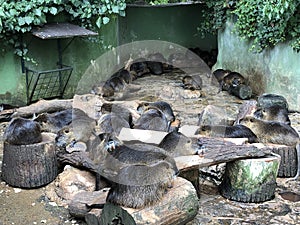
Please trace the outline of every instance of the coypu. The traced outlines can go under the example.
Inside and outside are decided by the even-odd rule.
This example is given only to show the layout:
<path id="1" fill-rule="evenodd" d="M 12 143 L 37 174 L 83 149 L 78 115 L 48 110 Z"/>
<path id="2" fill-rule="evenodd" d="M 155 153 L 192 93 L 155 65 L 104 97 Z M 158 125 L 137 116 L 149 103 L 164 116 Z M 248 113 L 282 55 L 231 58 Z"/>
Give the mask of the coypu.
<path id="1" fill-rule="evenodd" d="M 130 71 L 134 71 L 137 77 L 140 77 L 150 72 L 150 71 L 147 64 L 146 60 L 144 58 L 140 58 L 136 60 L 130 65 Z"/>
<path id="2" fill-rule="evenodd" d="M 42 140 L 41 128 L 38 122 L 32 120 L 19 117 L 17 118 L 12 119 L 6 128 L 3 135 L 4 139 L 4 142 L 6 142 L 12 145 L 27 145 L 41 142 Z"/>
<path id="3" fill-rule="evenodd" d="M 243 125 L 225 126 L 227 125 L 213 125 L 215 126 L 207 125 L 203 125 L 199 127 L 195 133 L 196 134 L 198 134 L 213 137 L 232 138 L 248 138 L 248 142 L 251 143 L 258 142 L 257 137 L 252 130 L 247 127 Z"/>
<path id="4" fill-rule="evenodd" d="M 221 83 L 225 76 L 226 76 L 231 72 L 230 70 L 218 69 L 213 72 L 213 76 L 215 77 L 219 84 L 221 84 Z"/>
<path id="5" fill-rule="evenodd" d="M 149 106 L 146 111 L 143 112 L 140 117 L 135 123 L 133 127 L 135 129 L 153 130 L 160 131 L 168 132 L 170 125 L 170 123 L 166 117 L 166 115 L 160 110 L 157 107 Z"/>
<path id="6" fill-rule="evenodd" d="M 288 105 L 287 101 L 284 97 L 280 95 L 274 94 L 265 93 L 265 94 L 260 95 L 257 100 L 258 104 L 258 107 L 263 108 L 265 108 L 276 105 L 283 107 L 281 108 L 286 108 L 288 111 Z"/>
<path id="7" fill-rule="evenodd" d="M 290 126 L 286 124 L 278 122 L 261 120 L 253 117 L 248 116 L 240 120 L 240 124 L 244 125 L 251 129 L 256 136 L 257 136 L 259 142 L 264 143 L 269 143 L 285 145 L 290 145 L 288 146 L 296 145 L 299 141 L 299 136 L 296 130 L 295 130 Z"/>
<path id="8" fill-rule="evenodd" d="M 169 103 L 168 103 L 164 101 L 158 101 L 154 102 L 144 102 L 140 103 L 138 107 L 137 106 L 137 111 L 141 114 L 151 108 L 156 108 L 163 112 L 163 113 L 166 117 L 169 122 L 173 122 L 175 119 L 175 117 L 172 108 Z"/>
<path id="9" fill-rule="evenodd" d="M 262 120 L 252 117 L 247 117 L 241 120 L 241 124 L 243 124 L 251 129 L 257 136 L 259 141 L 263 143 L 268 143 L 279 144 L 283 145 L 294 146 L 296 147 L 297 157 L 297 161 L 298 165 L 297 172 L 295 177 L 288 180 L 297 180 L 300 174 L 300 144 L 299 135 L 297 131 L 295 130 L 289 125 L 283 123 L 271 121 Z"/>
<path id="10" fill-rule="evenodd" d="M 291 125 L 291 123 L 288 114 L 288 110 L 279 105 L 274 105 L 272 106 L 266 107 L 257 109 L 254 113 L 254 116 L 259 119 L 271 121 L 281 122 L 287 124 L 287 125 Z"/>
<path id="11" fill-rule="evenodd" d="M 151 61 L 147 61 L 146 64 L 147 62 L 147 66 L 151 74 L 156 75 L 160 75 L 164 73 L 164 71 L 163 64 L 161 62 Z"/>
<path id="12" fill-rule="evenodd" d="M 165 150 L 149 144 L 136 144 L 126 145 L 115 138 L 106 138 L 101 143 L 96 151 L 98 161 L 97 165 L 99 174 L 111 182 L 111 187 L 107 196 L 107 202 L 133 208 L 141 208 L 155 203 L 161 199 L 171 185 L 174 178 L 178 173 L 178 169 L 175 162 L 174 158 L 168 155 Z"/>
<path id="13" fill-rule="evenodd" d="M 94 134 L 96 125 L 96 121 L 88 116 L 86 113 L 79 109 L 75 108 L 73 110 L 72 119 L 72 123 L 69 125 L 64 127 L 60 130 L 57 133 L 56 141 L 56 145 L 59 147 L 63 147 L 64 148 L 69 145 L 70 145 L 71 148 L 76 142 L 81 142 L 86 143 L 90 141 L 90 137 Z"/>
<path id="14" fill-rule="evenodd" d="M 107 113 L 109 114 L 105 114 L 101 115 L 101 116 L 97 123 L 97 133 L 101 134 L 102 133 L 109 133 L 118 136 L 120 132 L 123 127 L 128 128 L 130 128 L 130 126 L 127 120 L 115 113 Z"/>
<path id="15" fill-rule="evenodd" d="M 227 91 L 231 88 L 229 87 L 236 87 L 240 85 L 245 83 L 245 79 L 240 73 L 236 72 L 231 72 L 225 76 L 221 82 L 222 91 L 223 90 Z"/>
<path id="16" fill-rule="evenodd" d="M 196 74 L 192 75 L 187 75 L 183 77 L 182 81 L 184 89 L 188 89 L 193 91 L 194 90 L 201 90 L 202 88 L 202 80 L 199 74 Z"/>
<path id="17" fill-rule="evenodd" d="M 68 109 L 60 111 L 51 114 L 47 113 L 43 113 L 37 116 L 34 120 L 35 121 L 36 121 L 40 124 L 42 131 L 56 133 L 65 126 L 69 125 L 72 121 L 72 109 Z"/>
<path id="18" fill-rule="evenodd" d="M 120 104 L 104 103 L 103 104 L 101 107 L 101 112 L 102 114 L 113 113 L 124 119 L 126 121 L 127 121 L 131 128 L 133 126 L 132 122 L 133 118 L 132 119 L 132 114 L 129 109 L 128 109 Z"/>
<path id="19" fill-rule="evenodd" d="M 166 135 L 163 139 L 159 144 L 158 147 L 159 147 L 167 151 L 170 155 L 174 157 L 188 155 L 194 155 L 198 153 L 197 145 L 192 143 L 192 139 L 179 132 L 177 131 L 179 130 L 174 130 Z"/>
<path id="20" fill-rule="evenodd" d="M 127 84 L 131 83 L 134 79 L 133 75 L 127 70 L 123 68 L 121 69 L 112 75 L 111 78 L 114 77 L 118 77 L 124 80 Z"/>

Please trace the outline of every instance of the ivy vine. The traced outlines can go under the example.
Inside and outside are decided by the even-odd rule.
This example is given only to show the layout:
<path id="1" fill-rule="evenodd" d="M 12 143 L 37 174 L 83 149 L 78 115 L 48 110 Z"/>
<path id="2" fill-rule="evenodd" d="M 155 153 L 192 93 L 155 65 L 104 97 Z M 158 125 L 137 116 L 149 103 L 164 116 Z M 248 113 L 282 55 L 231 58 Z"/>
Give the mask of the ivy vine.
<path id="1" fill-rule="evenodd" d="M 215 1 L 211 0 L 205 0 L 205 8 L 202 13 L 206 19 L 199 28 L 200 33 L 207 33 L 205 32 L 215 33 L 224 26 L 225 21 L 229 18 L 235 18 L 235 30 L 239 36 L 245 39 L 251 40 L 252 44 L 250 50 L 254 52 L 262 52 L 264 49 L 271 48 L 281 42 L 290 41 L 290 44 L 293 49 L 298 52 L 300 51 L 300 0 L 271 0 L 267 1 L 263 0 L 219 0 Z"/>
<path id="2" fill-rule="evenodd" d="M 25 33 L 29 32 L 35 26 L 40 26 L 47 23 L 49 16 L 54 16 L 63 13 L 68 17 L 71 22 L 93 30 L 97 27 L 99 28 L 104 24 L 109 23 L 111 16 L 118 15 L 124 16 L 126 5 L 125 0 L 14 0 L 8 1 L 4 0 L 0 0 L 0 39 L 2 43 L 0 50 L 3 53 L 7 51 L 8 47 L 14 47 L 16 55 L 23 56 L 27 53 L 26 45 L 22 50 L 20 40 L 20 36 Z"/>

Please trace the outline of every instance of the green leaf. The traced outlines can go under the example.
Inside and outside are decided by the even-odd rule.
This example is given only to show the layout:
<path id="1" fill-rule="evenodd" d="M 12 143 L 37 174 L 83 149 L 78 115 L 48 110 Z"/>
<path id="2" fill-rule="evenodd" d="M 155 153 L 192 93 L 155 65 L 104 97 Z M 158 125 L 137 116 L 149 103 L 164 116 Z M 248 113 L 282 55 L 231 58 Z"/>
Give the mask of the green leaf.
<path id="1" fill-rule="evenodd" d="M 18 24 L 19 26 L 23 26 L 25 23 L 25 19 L 23 17 L 19 17 L 21 18 L 18 18 Z"/>
<path id="2" fill-rule="evenodd" d="M 104 17 L 102 18 L 103 24 L 105 24 L 109 23 L 110 19 L 108 17 Z"/>
<path id="3" fill-rule="evenodd" d="M 96 24 L 98 28 L 100 28 L 102 24 L 102 17 L 101 16 L 97 18 L 99 19 L 96 20 Z"/>
<path id="4" fill-rule="evenodd" d="M 33 17 L 26 16 L 25 18 L 24 16 L 25 23 L 29 25 L 31 24 L 34 19 Z"/>
<path id="5" fill-rule="evenodd" d="M 50 8 L 50 12 L 52 15 L 56 15 L 57 13 L 57 8 L 56 7 L 52 7 Z"/>

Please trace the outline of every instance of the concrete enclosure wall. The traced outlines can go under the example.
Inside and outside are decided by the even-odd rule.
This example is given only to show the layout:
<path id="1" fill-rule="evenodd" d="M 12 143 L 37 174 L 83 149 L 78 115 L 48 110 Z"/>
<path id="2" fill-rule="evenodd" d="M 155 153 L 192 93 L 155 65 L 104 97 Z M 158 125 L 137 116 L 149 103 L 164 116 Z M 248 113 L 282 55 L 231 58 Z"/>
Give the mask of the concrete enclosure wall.
<path id="1" fill-rule="evenodd" d="M 133 41 L 148 40 L 158 40 L 172 42 L 187 48 L 192 47 L 199 47 L 203 50 L 209 50 L 217 48 L 217 39 L 216 35 L 211 35 L 209 34 L 202 39 L 196 29 L 200 26 L 200 23 L 203 19 L 201 12 L 203 5 L 201 4 L 174 4 L 176 5 L 162 6 L 132 6 L 128 5 L 126 9 L 126 16 L 119 19 L 119 43 L 122 44 L 128 43 Z"/>
<path id="2" fill-rule="evenodd" d="M 71 38 L 62 39 L 63 59 L 63 64 L 73 67 L 73 71 L 70 79 L 65 91 L 64 98 L 71 98 L 74 94 L 76 90 L 78 81 L 79 81 L 91 62 L 99 57 L 105 52 L 118 45 L 117 30 L 118 18 L 112 18 L 109 24 L 103 26 L 98 32 L 98 36 L 91 38 L 83 38 L 77 37 L 72 40 Z M 25 105 L 27 101 L 26 96 L 26 77 L 21 68 L 21 59 L 13 54 L 13 48 L 5 54 L 0 56 L 0 103 L 10 104 L 20 106 Z M 31 69 L 42 71 L 56 69 L 56 65 L 58 61 L 57 40 L 44 40 L 37 38 L 30 34 L 26 34 L 24 37 L 24 42 L 28 47 L 28 57 L 34 59 L 35 63 L 25 61 L 25 66 Z"/>
<path id="3" fill-rule="evenodd" d="M 234 25 L 231 21 L 227 21 L 225 30 L 219 32 L 218 37 L 218 49 L 219 51 L 217 64 L 212 68 L 215 69 L 221 68 L 239 72 L 247 78 L 256 95 L 259 95 L 263 93 L 272 93 L 282 95 L 287 99 L 290 109 L 300 111 L 300 69 L 299 65 L 300 59 L 300 53 L 296 53 L 289 45 L 288 43 L 282 43 L 269 50 L 266 50 L 258 54 L 253 53 L 248 50 L 251 45 L 249 41 L 242 40 L 233 32 Z"/>

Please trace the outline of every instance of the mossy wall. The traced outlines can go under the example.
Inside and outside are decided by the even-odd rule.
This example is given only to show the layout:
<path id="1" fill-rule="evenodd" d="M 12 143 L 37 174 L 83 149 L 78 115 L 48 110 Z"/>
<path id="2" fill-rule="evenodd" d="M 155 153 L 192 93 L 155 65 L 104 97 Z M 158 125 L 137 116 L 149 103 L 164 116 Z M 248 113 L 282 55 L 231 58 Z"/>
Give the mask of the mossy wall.
<path id="1" fill-rule="evenodd" d="M 173 4 L 175 5 L 159 6 L 132 6 L 128 5 L 126 9 L 126 16 L 119 19 L 119 39 L 120 45 L 134 41 L 149 40 L 156 40 L 172 42 L 183 46 L 187 48 L 192 47 L 199 47 L 203 50 L 209 50 L 217 48 L 217 39 L 216 35 L 207 34 L 203 39 L 197 31 L 197 27 L 199 27 L 201 22 L 203 19 L 201 12 L 203 5 L 201 4 Z"/>
<path id="2" fill-rule="evenodd" d="M 227 21 L 225 30 L 219 32 L 218 37 L 218 47 L 219 53 L 217 62 L 213 69 L 223 68 L 239 72 L 247 78 L 256 95 L 259 95 L 263 93 L 272 93 L 282 95 L 287 99 L 291 110 L 300 110 L 300 69 L 299 65 L 300 59 L 300 53 L 296 53 L 289 45 L 289 43 L 283 43 L 269 50 L 265 50 L 261 53 L 257 54 L 249 51 L 251 44 L 249 41 L 243 40 L 234 33 L 234 25 L 231 21 Z"/>
<path id="3" fill-rule="evenodd" d="M 118 18 L 112 18 L 109 24 L 103 26 L 98 32 L 99 35 L 94 38 L 85 38 L 77 37 L 73 39 L 62 39 L 63 59 L 63 64 L 73 67 L 73 71 L 70 79 L 65 91 L 64 98 L 72 98 L 76 90 L 78 82 L 90 64 L 91 60 L 95 60 L 108 50 L 118 45 L 117 30 Z M 13 48 L 5 54 L 0 56 L 0 102 L 1 104 L 5 103 L 20 106 L 25 105 L 27 101 L 26 96 L 26 78 L 25 73 L 22 73 L 21 62 L 20 58 L 13 54 Z M 58 61 L 57 40 L 44 40 L 37 38 L 30 34 L 26 34 L 24 38 L 24 43 L 27 44 L 29 49 L 28 56 L 35 60 L 37 63 L 25 62 L 25 66 L 31 69 L 40 70 L 46 70 L 57 69 L 56 64 Z"/>

